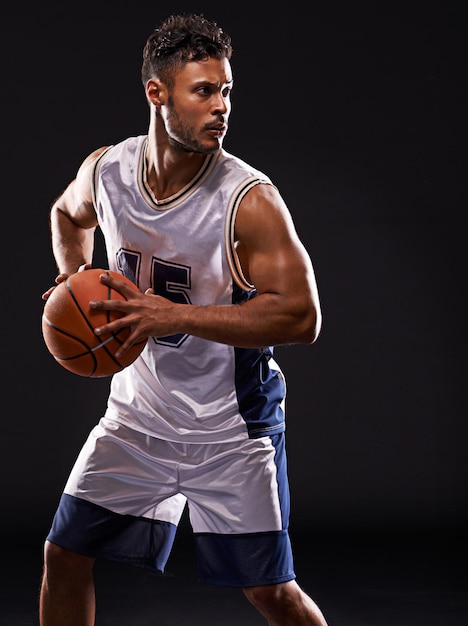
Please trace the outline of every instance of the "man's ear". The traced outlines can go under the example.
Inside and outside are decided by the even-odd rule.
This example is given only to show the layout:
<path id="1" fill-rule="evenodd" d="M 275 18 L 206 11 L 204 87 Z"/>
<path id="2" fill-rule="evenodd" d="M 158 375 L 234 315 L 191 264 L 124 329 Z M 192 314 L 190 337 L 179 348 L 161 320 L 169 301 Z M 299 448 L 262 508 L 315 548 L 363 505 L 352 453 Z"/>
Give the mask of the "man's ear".
<path id="1" fill-rule="evenodd" d="M 146 85 L 146 94 L 147 98 L 150 102 L 156 106 L 160 106 L 164 105 L 167 101 L 167 89 L 164 83 L 161 82 L 154 79 L 149 79 Z"/>

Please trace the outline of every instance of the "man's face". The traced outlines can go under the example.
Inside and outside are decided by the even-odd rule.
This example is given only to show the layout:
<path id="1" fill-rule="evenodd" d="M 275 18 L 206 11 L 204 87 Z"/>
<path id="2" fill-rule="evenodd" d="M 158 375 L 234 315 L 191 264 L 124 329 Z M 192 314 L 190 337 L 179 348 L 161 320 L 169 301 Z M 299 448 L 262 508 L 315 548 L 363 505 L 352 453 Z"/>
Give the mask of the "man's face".
<path id="1" fill-rule="evenodd" d="M 221 146 L 228 127 L 228 120 L 231 108 L 230 95 L 232 87 L 232 73 L 229 61 L 225 59 L 219 60 L 211 58 L 204 61 L 192 61 L 186 64 L 183 69 L 176 74 L 174 85 L 170 91 L 166 107 L 162 109 L 170 146 L 189 152 L 209 154 L 217 151 Z"/>

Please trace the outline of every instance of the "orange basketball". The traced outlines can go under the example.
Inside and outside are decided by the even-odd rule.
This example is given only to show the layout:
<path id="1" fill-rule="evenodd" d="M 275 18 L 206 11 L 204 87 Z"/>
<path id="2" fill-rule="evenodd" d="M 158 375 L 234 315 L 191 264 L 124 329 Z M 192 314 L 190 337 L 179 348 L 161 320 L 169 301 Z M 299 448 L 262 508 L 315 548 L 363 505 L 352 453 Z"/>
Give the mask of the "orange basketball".
<path id="1" fill-rule="evenodd" d="M 128 366 L 139 356 L 146 344 L 146 339 L 134 345 L 118 359 L 114 354 L 130 334 L 130 328 L 126 327 L 115 333 L 97 336 L 93 329 L 122 317 L 122 312 L 91 309 L 89 305 L 90 300 L 125 299 L 123 294 L 100 282 L 99 276 L 103 273 L 107 273 L 138 290 L 137 286 L 122 275 L 110 270 L 90 269 L 72 275 L 56 287 L 45 303 L 42 318 L 42 330 L 44 341 L 49 351 L 58 363 L 70 372 L 85 377 L 98 378 L 110 376 Z"/>

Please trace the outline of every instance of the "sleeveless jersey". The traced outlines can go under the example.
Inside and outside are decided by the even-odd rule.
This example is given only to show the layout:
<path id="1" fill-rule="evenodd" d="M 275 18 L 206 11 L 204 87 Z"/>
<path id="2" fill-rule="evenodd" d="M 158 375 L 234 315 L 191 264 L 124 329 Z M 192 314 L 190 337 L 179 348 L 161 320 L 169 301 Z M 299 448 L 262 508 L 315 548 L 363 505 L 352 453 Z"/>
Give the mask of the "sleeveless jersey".
<path id="1" fill-rule="evenodd" d="M 143 291 L 150 287 L 158 294 L 178 303 L 201 305 L 223 305 L 238 304 L 257 295 L 255 289 L 245 278 L 234 248 L 234 224 L 237 209 L 244 195 L 256 184 L 273 184 L 267 176 L 222 149 L 206 157 L 203 165 L 191 182 L 173 196 L 160 200 L 156 199 L 146 181 L 146 135 L 129 138 L 107 149 L 98 161 L 95 172 L 94 199 L 99 225 L 104 237 L 109 269 L 120 272 L 135 283 Z M 112 377 L 106 416 L 146 434 L 170 441 L 202 443 L 229 441 L 275 434 L 284 430 L 284 402 L 286 390 L 283 374 L 273 358 L 273 347 L 246 350 L 184 334 L 165 337 L 150 337 L 144 350 L 135 362 Z"/>

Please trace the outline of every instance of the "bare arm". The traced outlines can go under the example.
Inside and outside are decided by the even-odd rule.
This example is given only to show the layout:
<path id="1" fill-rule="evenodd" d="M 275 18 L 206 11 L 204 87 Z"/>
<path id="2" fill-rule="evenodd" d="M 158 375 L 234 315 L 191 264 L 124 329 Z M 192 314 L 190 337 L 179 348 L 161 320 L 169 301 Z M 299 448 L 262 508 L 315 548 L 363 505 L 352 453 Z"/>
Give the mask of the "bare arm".
<path id="1" fill-rule="evenodd" d="M 317 338 L 321 323 L 320 305 L 312 263 L 297 235 L 289 212 L 277 190 L 269 185 L 260 184 L 253 188 L 244 198 L 239 209 L 236 221 L 236 237 L 238 241 L 238 250 L 245 272 L 256 288 L 258 295 L 247 302 L 239 305 L 209 305 L 205 306 L 176 304 L 149 291 L 145 294 L 133 294 L 121 288 L 110 278 L 102 279 L 121 291 L 129 300 L 123 304 L 116 301 L 100 302 L 93 304 L 98 308 L 123 310 L 127 316 L 104 327 L 96 332 L 107 332 L 111 329 L 116 330 L 122 326 L 131 325 L 133 330 L 122 351 L 138 338 L 144 336 L 165 336 L 177 333 L 186 333 L 222 343 L 242 347 L 253 347 L 299 343 L 312 343 Z"/>
<path id="2" fill-rule="evenodd" d="M 276 189 L 268 185 L 257 185 L 247 195 L 240 206 L 236 221 L 237 250 L 248 278 L 255 285 L 258 296 L 242 305 L 223 307 L 198 307 L 198 311 L 188 312 L 184 320 L 185 332 L 238 346 L 261 346 L 294 343 L 310 343 L 317 338 L 320 322 L 319 304 L 315 279 L 310 259 L 296 234 L 290 214 Z"/>
<path id="3" fill-rule="evenodd" d="M 92 194 L 92 180 L 95 162 L 105 148 L 100 148 L 87 157 L 79 169 L 75 179 L 71 181 L 63 193 L 56 199 L 51 208 L 50 215 L 50 222 L 52 249 L 59 273 L 56 282 L 61 282 L 64 277 L 76 272 L 82 265 L 91 264 L 94 246 L 94 234 L 97 223 Z M 47 297 L 53 288 L 42 297 Z"/>

